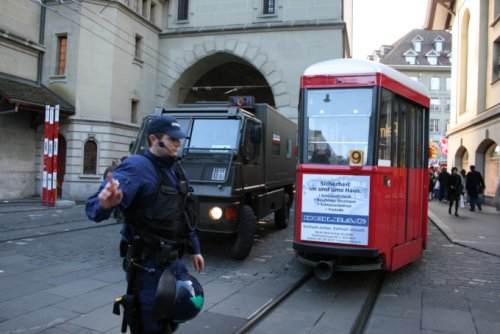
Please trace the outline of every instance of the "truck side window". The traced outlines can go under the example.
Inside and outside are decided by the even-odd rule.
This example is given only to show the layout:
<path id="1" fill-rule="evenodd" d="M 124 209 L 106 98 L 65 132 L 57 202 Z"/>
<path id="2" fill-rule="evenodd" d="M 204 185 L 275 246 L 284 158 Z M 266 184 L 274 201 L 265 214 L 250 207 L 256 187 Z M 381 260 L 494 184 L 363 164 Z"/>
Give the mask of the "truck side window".
<path id="1" fill-rule="evenodd" d="M 260 152 L 260 143 L 255 141 L 255 137 L 252 141 L 253 130 L 259 128 L 259 124 L 251 120 L 247 120 L 244 131 L 244 136 L 242 152 L 247 162 L 253 162 L 259 158 Z"/>

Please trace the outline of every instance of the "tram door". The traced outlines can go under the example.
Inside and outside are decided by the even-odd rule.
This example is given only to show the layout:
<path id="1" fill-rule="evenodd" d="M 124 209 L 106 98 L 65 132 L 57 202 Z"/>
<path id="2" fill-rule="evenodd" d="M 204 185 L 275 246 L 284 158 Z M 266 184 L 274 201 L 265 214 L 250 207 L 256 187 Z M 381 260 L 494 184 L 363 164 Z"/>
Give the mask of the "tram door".
<path id="1" fill-rule="evenodd" d="M 401 245 L 421 237 L 421 223 L 423 211 L 423 192 L 424 176 L 422 170 L 424 155 L 422 151 L 423 147 L 423 111 L 407 101 L 386 92 L 384 96 L 386 104 L 382 110 L 381 120 L 390 125 L 390 139 L 385 139 L 385 146 L 390 146 L 390 153 L 386 151 L 386 156 L 390 158 L 390 171 L 386 178 L 392 182 L 385 187 L 390 194 L 390 207 L 397 212 L 391 218 L 391 245 Z"/>
<path id="2" fill-rule="evenodd" d="M 401 205 L 404 200 L 405 189 L 404 184 L 405 176 L 404 169 L 400 167 L 401 161 L 404 161 L 404 153 L 399 154 L 399 148 L 404 145 L 405 141 L 400 139 L 399 134 L 406 129 L 400 127 L 400 118 L 398 114 L 399 106 L 395 101 L 393 93 L 387 90 L 382 89 L 379 119 L 378 144 L 378 160 L 377 164 L 380 168 L 381 173 L 381 177 L 376 180 L 377 183 L 382 183 L 382 192 L 383 196 L 379 198 L 381 205 L 386 213 L 384 218 L 390 222 L 388 227 L 390 236 L 389 245 L 397 245 L 404 242 L 404 233 L 401 226 L 404 222 L 405 212 L 406 205 Z"/>

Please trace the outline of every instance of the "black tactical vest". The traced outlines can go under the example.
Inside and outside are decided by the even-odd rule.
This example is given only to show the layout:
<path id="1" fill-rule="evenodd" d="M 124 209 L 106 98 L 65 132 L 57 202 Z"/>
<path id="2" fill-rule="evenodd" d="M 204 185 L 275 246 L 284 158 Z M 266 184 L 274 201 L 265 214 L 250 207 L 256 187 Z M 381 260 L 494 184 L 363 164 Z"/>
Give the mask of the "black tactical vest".
<path id="1" fill-rule="evenodd" d="M 142 236 L 147 245 L 158 241 L 165 242 L 173 246 L 183 246 L 187 238 L 189 232 L 194 230 L 195 226 L 194 207 L 194 203 L 191 198 L 192 188 L 187 187 L 185 175 L 178 161 L 174 161 L 174 169 L 177 179 L 177 184 L 172 185 L 164 171 L 159 168 L 155 163 L 151 161 L 161 179 L 161 182 L 156 191 L 147 202 L 146 206 L 142 212 L 140 217 L 134 222 L 133 226 Z"/>

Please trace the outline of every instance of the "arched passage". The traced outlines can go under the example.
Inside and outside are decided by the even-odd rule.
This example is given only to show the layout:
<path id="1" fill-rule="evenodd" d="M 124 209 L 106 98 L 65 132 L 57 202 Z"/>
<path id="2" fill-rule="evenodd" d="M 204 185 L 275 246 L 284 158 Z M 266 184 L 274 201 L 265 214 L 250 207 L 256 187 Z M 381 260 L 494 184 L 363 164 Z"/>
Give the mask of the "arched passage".
<path id="1" fill-rule="evenodd" d="M 455 161 L 454 166 L 455 166 L 460 170 L 464 169 L 467 171 L 469 167 L 469 155 L 467 149 L 463 146 L 462 146 L 457 149 L 455 156 Z"/>
<path id="2" fill-rule="evenodd" d="M 486 151 L 484 157 L 484 180 L 486 188 L 485 191 L 485 195 L 491 197 L 495 196 L 496 188 L 498 183 L 498 179 L 500 175 L 499 163 L 500 155 L 500 146 L 495 142 L 491 142 Z"/>
<path id="3" fill-rule="evenodd" d="M 173 95 L 177 90 L 178 94 L 175 102 L 170 99 L 171 103 L 192 103 L 198 101 L 227 101 L 229 96 L 236 95 L 247 95 L 254 96 L 256 102 L 269 104 L 276 107 L 272 90 L 262 73 L 248 62 L 236 56 L 222 52 L 218 52 L 200 60 L 184 72 L 173 88 Z"/>

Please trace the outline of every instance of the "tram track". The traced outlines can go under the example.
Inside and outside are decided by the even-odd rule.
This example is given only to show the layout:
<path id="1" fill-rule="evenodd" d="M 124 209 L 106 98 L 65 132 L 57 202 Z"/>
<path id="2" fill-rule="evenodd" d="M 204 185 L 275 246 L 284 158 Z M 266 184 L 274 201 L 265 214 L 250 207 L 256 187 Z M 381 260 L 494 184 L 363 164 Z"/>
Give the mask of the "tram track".
<path id="1" fill-rule="evenodd" d="M 279 312 L 279 308 L 293 298 L 300 298 L 295 295 L 302 293 L 299 290 L 307 290 L 312 288 L 307 285 L 326 284 L 332 290 L 331 295 L 340 296 L 345 288 L 345 282 L 341 282 L 337 288 L 335 282 L 335 276 L 331 286 L 327 283 L 318 280 L 313 274 L 312 270 L 301 277 L 293 284 L 255 314 L 249 320 L 246 324 L 237 330 L 234 334 L 259 333 L 267 332 L 257 328 L 265 322 L 268 322 L 266 329 L 273 328 L 273 326 L 280 327 L 279 322 L 280 316 L 276 316 L 275 319 L 271 319 L 274 313 Z M 349 294 L 358 289 L 358 283 L 360 291 L 365 289 L 366 291 L 361 294 L 365 297 L 354 303 L 356 306 L 350 305 L 348 308 L 352 310 L 350 325 L 343 324 L 343 329 L 337 330 L 339 333 L 343 332 L 353 334 L 359 334 L 364 333 L 385 278 L 385 272 L 380 271 L 375 274 L 372 272 L 367 275 L 374 276 L 369 279 L 369 288 L 367 289 L 364 280 L 354 282 L 347 290 L 352 290 Z M 334 319 L 329 319 L 329 315 L 332 314 L 332 309 L 342 309 L 344 306 L 339 302 L 331 301 L 319 300 L 327 297 L 318 295 L 318 303 L 325 306 L 307 315 L 312 319 L 316 319 L 309 325 L 313 328 L 323 321 L 335 323 Z M 364 275 L 364 273 L 358 272 L 355 274 L 351 273 L 350 275 Z M 308 304 L 304 305 L 306 311 L 308 308 Z M 275 321 L 276 325 L 271 324 Z"/>
<path id="2" fill-rule="evenodd" d="M 47 237 L 55 235 L 75 232 L 94 229 L 98 229 L 119 224 L 115 221 L 111 220 L 108 222 L 104 222 L 96 224 L 89 223 L 89 221 L 77 221 L 70 223 L 63 223 L 45 224 L 42 226 L 21 228 L 6 232 L 2 232 L 2 237 L 0 237 L 0 243 L 16 242 L 19 241 L 43 237 Z M 73 223 L 79 226 L 76 227 L 63 228 Z M 58 228 L 58 230 L 53 231 L 49 230 L 52 228 Z M 34 232 L 38 230 L 40 232 Z"/>

